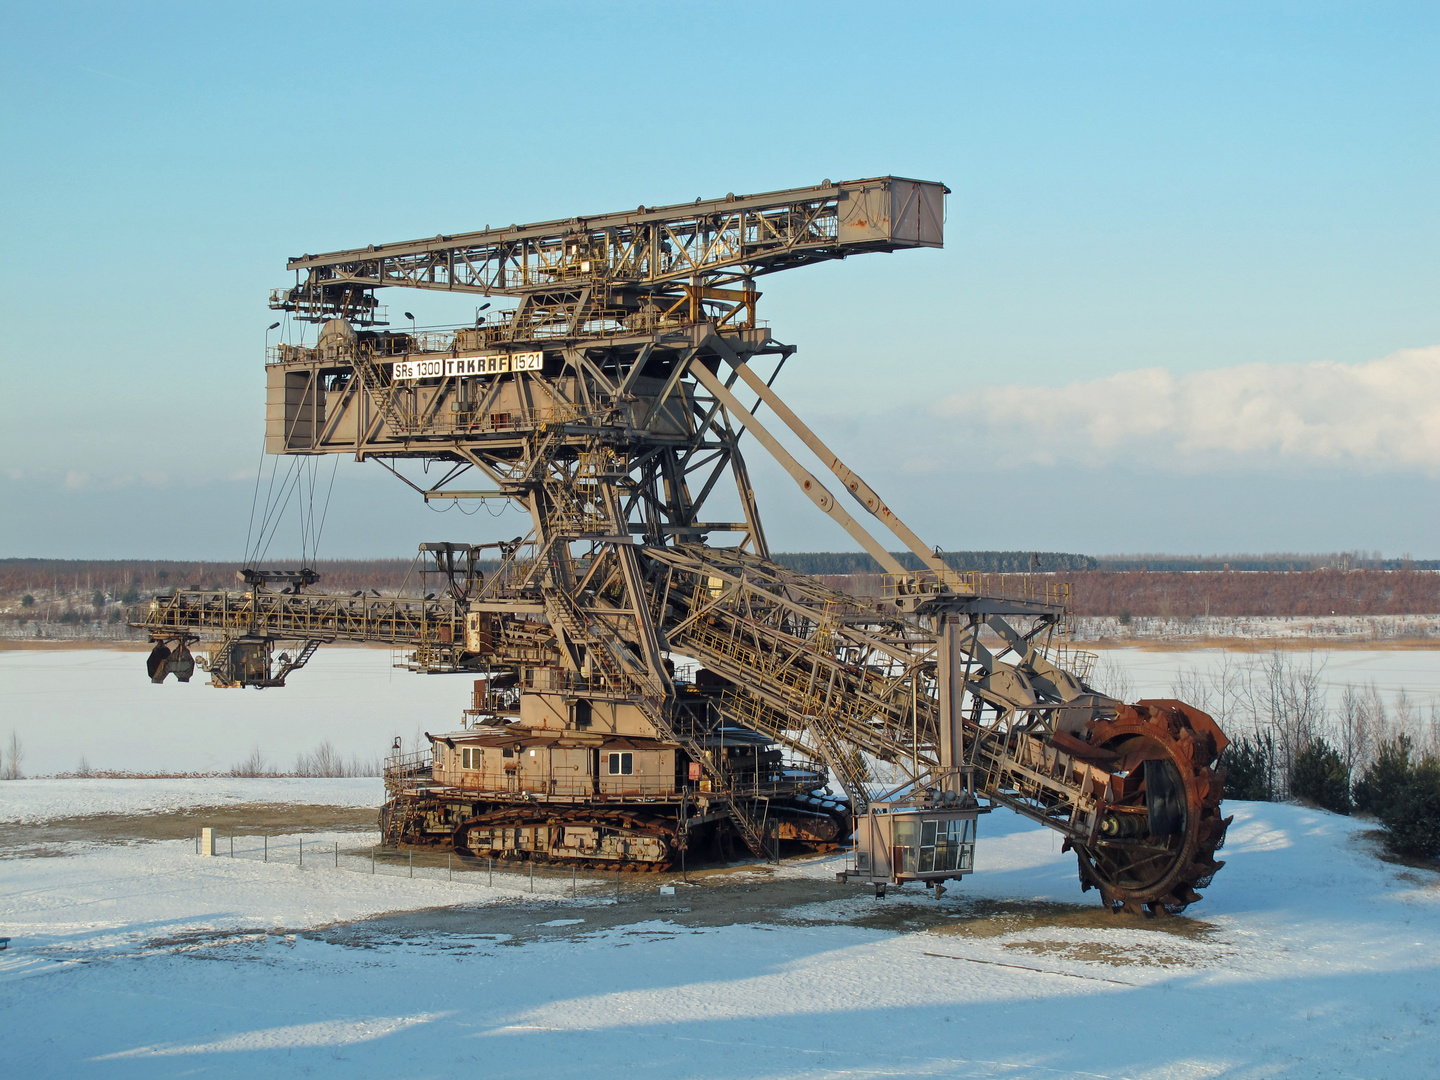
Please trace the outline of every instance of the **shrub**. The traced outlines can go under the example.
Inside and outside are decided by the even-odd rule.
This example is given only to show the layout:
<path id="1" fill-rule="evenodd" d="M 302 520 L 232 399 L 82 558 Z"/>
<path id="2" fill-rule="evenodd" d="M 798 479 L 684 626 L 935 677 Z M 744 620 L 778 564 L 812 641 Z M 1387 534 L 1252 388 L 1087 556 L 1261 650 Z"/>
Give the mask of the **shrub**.
<path id="1" fill-rule="evenodd" d="M 91 600 L 91 606 L 98 609 L 104 607 L 106 602 L 105 594 L 99 590 L 95 590 L 92 595 Z"/>
<path id="2" fill-rule="evenodd" d="M 1296 755 L 1290 771 L 1290 790 L 1292 795 L 1335 813 L 1348 815 L 1351 811 L 1350 776 L 1338 752 L 1329 746 L 1323 738 L 1315 738 Z"/>
<path id="3" fill-rule="evenodd" d="M 1273 801 L 1273 786 L 1271 776 L 1272 757 L 1269 746 L 1258 737 L 1253 739 L 1247 734 L 1231 743 L 1219 757 L 1217 767 L 1225 772 L 1225 798 L 1250 801 Z"/>
<path id="4" fill-rule="evenodd" d="M 1353 797 L 1354 808 L 1358 811 L 1379 814 L 1385 806 L 1393 802 L 1402 786 L 1408 782 L 1411 771 L 1410 757 L 1414 744 L 1409 735 L 1401 734 L 1396 738 L 1382 743 L 1374 760 L 1365 770 L 1354 786 Z"/>
<path id="5" fill-rule="evenodd" d="M 34 606 L 36 601 L 33 595 L 27 593 L 22 598 L 22 607 L 28 608 Z"/>
<path id="6" fill-rule="evenodd" d="M 269 764 L 257 745 L 246 759 L 231 766 L 230 775 L 237 777 L 257 777 L 278 775 L 277 770 Z"/>
<path id="7" fill-rule="evenodd" d="M 1393 851 L 1404 855 L 1433 858 L 1440 855 L 1440 760 L 1429 756 L 1408 770 L 1408 777 L 1398 788 L 1391 799 L 1379 807 L 1378 815 L 1387 832 L 1387 844 Z"/>

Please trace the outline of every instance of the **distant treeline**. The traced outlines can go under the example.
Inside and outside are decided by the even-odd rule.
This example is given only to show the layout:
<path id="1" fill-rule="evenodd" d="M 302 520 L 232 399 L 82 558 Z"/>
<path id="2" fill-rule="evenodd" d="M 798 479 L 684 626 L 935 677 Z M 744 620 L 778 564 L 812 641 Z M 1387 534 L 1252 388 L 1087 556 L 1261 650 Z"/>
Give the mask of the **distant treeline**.
<path id="1" fill-rule="evenodd" d="M 1428 569 L 1433 561 L 1413 561 L 1404 568 L 1314 568 L 1298 557 L 1283 569 L 1251 569 L 1242 558 L 1231 559 L 1229 573 L 1208 559 L 1204 569 L 1151 569 L 1165 560 L 1144 556 L 1142 568 L 1120 569 L 1121 561 L 1057 552 L 948 552 L 942 556 L 951 568 L 997 574 L 1025 574 L 1034 568 L 1073 585 L 1071 611 L 1078 616 L 1157 616 L 1161 617 L 1440 614 L 1440 574 Z M 0 598 L 11 617 L 41 621 L 75 617 L 96 618 L 99 612 L 169 588 L 239 588 L 238 563 L 131 560 L 116 561 L 0 559 Z M 409 560 L 321 560 L 313 566 L 321 574 L 318 590 L 340 592 L 372 589 L 389 595 L 439 590 L 441 582 L 433 576 L 422 582 L 418 565 Z M 880 593 L 879 567 L 864 553 L 780 553 L 774 558 L 794 569 L 828 579 L 834 585 L 861 595 Z M 899 561 L 918 570 L 919 561 L 907 553 Z M 481 568 L 490 573 L 496 564 L 487 561 Z M 1269 558 L 1250 563 L 1287 561 Z"/>
<path id="2" fill-rule="evenodd" d="M 46 597 L 89 596 L 99 591 L 109 600 L 129 600 L 175 587 L 192 589 L 245 587 L 237 578 L 241 563 L 161 560 L 84 560 L 0 559 L 0 598 L 29 593 Z M 373 588 L 393 593 L 410 577 L 407 592 L 420 589 L 419 565 L 408 559 L 384 559 L 376 560 L 317 560 L 312 566 L 322 576 L 318 588 L 329 591 L 350 591 Z M 266 568 L 293 568 L 290 564 L 273 559 L 263 564 Z"/>
<path id="3" fill-rule="evenodd" d="M 1137 555 L 1097 556 L 1060 552 L 1000 551 L 956 551 L 940 553 L 945 563 L 954 570 L 994 573 L 1061 572 L 1091 571 L 1123 572 L 1144 570 L 1154 572 L 1293 572 L 1329 569 L 1419 570 L 1440 571 L 1440 560 L 1385 559 L 1368 553 L 1292 554 L 1205 556 Z M 775 553 L 775 560 L 801 572 L 818 575 L 838 575 L 882 572 L 873 557 L 861 552 Z M 911 552 L 891 552 L 908 571 L 922 569 L 921 561 Z"/>
<path id="4" fill-rule="evenodd" d="M 1098 558 L 1098 569 L 1109 571 L 1223 572 L 1227 570 L 1246 572 L 1292 572 L 1328 569 L 1416 570 L 1431 571 L 1440 570 L 1440 560 L 1387 559 L 1361 552 L 1306 555 L 1296 554 L 1241 555 L 1206 557 L 1182 557 L 1163 555 L 1105 556 Z"/>
<path id="5" fill-rule="evenodd" d="M 954 570 L 993 573 L 1062 572 L 1100 569 L 1102 563 L 1094 557 L 1071 553 L 1015 551 L 957 551 L 940 553 L 945 564 Z M 883 570 L 870 555 L 860 552 L 808 552 L 804 553 L 774 553 L 773 560 L 802 573 L 817 575 L 837 575 L 879 573 Z M 891 552 L 903 566 L 912 571 L 923 569 L 923 565 L 919 558 L 910 552 Z"/>
<path id="6" fill-rule="evenodd" d="M 1125 571 L 1095 571 L 1061 575 L 1072 583 L 1071 612 L 1079 616 L 1159 616 L 1163 617 L 1430 614 L 1440 613 L 1440 574 L 1418 570 L 1352 570 L 1325 569 L 1288 572 L 1244 572 L 1216 573 Z"/>

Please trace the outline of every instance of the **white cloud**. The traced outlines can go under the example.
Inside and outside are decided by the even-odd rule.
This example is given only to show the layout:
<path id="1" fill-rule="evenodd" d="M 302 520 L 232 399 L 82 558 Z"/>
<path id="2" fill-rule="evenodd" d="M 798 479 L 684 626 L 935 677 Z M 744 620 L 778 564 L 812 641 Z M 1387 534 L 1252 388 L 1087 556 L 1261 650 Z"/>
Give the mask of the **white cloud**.
<path id="1" fill-rule="evenodd" d="M 1440 346 L 1402 351 L 1364 363 L 1254 364 L 1177 376 L 1159 368 L 1132 371 L 1063 387 L 1007 386 L 984 388 L 948 397 L 934 408 L 937 418 L 984 437 L 1011 460 L 1050 464 L 1065 460 L 1097 465 L 1126 462 L 1180 471 L 1288 466 L 1330 466 L 1370 471 L 1415 470 L 1440 475 Z"/>
<path id="2" fill-rule="evenodd" d="M 70 470 L 66 474 L 64 481 L 64 489 L 71 491 L 75 491 L 84 490 L 89 484 L 91 479 L 89 474 L 84 472 L 74 470 Z"/>

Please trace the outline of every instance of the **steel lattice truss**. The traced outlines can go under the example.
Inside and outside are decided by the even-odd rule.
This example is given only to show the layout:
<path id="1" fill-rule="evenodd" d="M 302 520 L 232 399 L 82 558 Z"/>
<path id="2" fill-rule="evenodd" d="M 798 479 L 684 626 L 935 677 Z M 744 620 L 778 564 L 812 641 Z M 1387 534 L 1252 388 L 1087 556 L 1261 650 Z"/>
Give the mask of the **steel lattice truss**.
<path id="1" fill-rule="evenodd" d="M 644 309 L 668 314 L 685 301 L 729 300 L 748 304 L 753 318 L 753 277 L 857 253 L 939 245 L 943 224 L 943 186 L 886 177 L 760 194 L 568 219 L 294 258 L 287 265 L 298 274 L 295 287 L 274 293 L 271 306 L 317 320 L 340 317 L 371 323 L 376 307 L 371 290 L 387 286 L 524 298 L 527 305 L 604 310 L 617 319 Z"/>
<path id="2" fill-rule="evenodd" d="M 420 670 L 507 672 L 535 693 L 630 704 L 723 787 L 726 776 L 704 740 L 723 724 L 746 726 L 825 766 L 861 811 L 877 794 L 873 766 L 882 762 L 910 785 L 1007 804 L 1087 846 L 1144 811 L 1135 746 L 1160 743 L 1191 771 L 1189 797 L 1199 806 L 1222 735 L 1203 714 L 1135 711 L 1089 689 L 1058 634 L 1067 594 L 1032 578 L 997 583 L 952 572 L 782 400 L 771 385 L 794 351 L 755 318 L 755 276 L 848 254 L 940 245 L 944 185 L 888 177 L 451 236 L 292 259 L 298 285 L 273 297 L 272 305 L 326 323 L 315 347 L 280 346 L 268 367 L 267 451 L 286 454 L 340 454 L 381 462 L 428 500 L 498 499 L 524 510 L 530 530 L 506 546 L 500 572 L 442 599 L 384 601 L 309 593 L 180 593 L 158 600 L 134 620 L 160 639 L 220 638 L 210 666 L 243 683 L 257 652 L 281 637 L 307 643 L 275 676 L 264 652 L 260 685 L 276 685 L 323 641 L 364 640 L 406 645 Z M 742 449 L 756 442 L 784 468 L 804 495 L 890 572 L 882 598 L 853 598 L 773 563 Z M 1107 895 L 1183 906 L 1224 829 L 1199 839 L 1197 809 L 1184 847 L 1121 859 L 1095 878 Z M 516 308 L 441 335 L 365 330 L 381 320 L 374 290 L 394 286 L 517 298 Z M 671 650 L 694 658 L 729 687 L 707 711 L 679 707 L 665 657 Z M 1125 893 L 1124 872 L 1152 857 L 1180 866 L 1148 891 Z M 924 569 L 909 572 L 861 522 L 873 520 L 900 540 Z M 812 472 L 770 429 L 779 424 L 821 464 Z M 738 810 L 735 820 L 757 852 L 760 834 Z M 1113 749 L 1099 749 L 1079 737 L 1104 729 Z M 413 480 L 405 463 L 425 462 L 427 482 Z"/>

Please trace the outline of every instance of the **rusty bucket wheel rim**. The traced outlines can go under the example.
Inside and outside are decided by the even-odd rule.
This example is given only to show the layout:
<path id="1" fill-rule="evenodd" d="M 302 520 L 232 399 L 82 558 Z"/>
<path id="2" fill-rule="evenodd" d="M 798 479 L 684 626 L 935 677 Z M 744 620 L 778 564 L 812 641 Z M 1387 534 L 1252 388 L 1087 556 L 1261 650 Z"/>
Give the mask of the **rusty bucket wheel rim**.
<path id="1" fill-rule="evenodd" d="M 1224 776 L 1211 769 L 1224 738 L 1210 717 L 1178 702 L 1163 701 L 1120 707 L 1114 719 L 1094 722 L 1088 732 L 1092 745 L 1132 758 L 1149 757 L 1168 763 L 1184 794 L 1184 821 L 1182 829 L 1162 844 L 1131 844 L 1101 841 L 1094 845 L 1075 845 L 1082 889 L 1099 888 L 1103 903 L 1112 910 L 1154 914 L 1178 914 L 1201 896 L 1196 890 L 1205 887 L 1222 864 L 1214 860 L 1214 853 L 1222 844 L 1229 821 L 1218 816 Z M 1132 811 L 1144 809 L 1144 787 L 1127 804 Z M 1153 871 L 1136 871 L 1149 863 L 1158 864 Z M 1148 857 L 1126 857 L 1129 851 Z"/>

